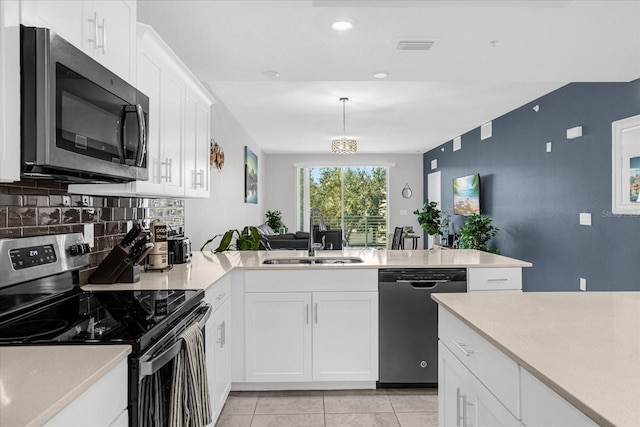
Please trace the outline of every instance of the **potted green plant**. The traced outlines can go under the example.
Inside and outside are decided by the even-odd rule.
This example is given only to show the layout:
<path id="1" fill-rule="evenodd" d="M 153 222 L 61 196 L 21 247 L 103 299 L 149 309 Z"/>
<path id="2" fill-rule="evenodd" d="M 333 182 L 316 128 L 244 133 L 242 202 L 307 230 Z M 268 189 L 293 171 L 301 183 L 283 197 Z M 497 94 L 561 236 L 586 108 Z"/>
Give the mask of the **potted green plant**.
<path id="1" fill-rule="evenodd" d="M 492 225 L 491 226 L 492 219 L 485 215 L 479 214 L 472 214 L 467 217 L 464 225 L 460 230 L 460 238 L 458 247 L 461 249 L 476 249 L 492 253 L 498 254 L 501 252 L 495 247 L 487 247 L 487 242 L 497 235 L 499 229 Z"/>
<path id="2" fill-rule="evenodd" d="M 441 211 L 437 207 L 439 203 L 431 201 L 427 199 L 422 208 L 413 212 L 413 213 L 417 215 L 417 221 L 424 230 L 430 235 L 435 236 L 440 234 L 441 218 Z"/>
<path id="3" fill-rule="evenodd" d="M 256 227 L 252 226 L 245 226 L 241 231 L 234 229 L 229 230 L 223 234 L 216 235 L 204 243 L 200 249 L 200 252 L 204 250 L 205 246 L 214 241 L 218 237 L 222 236 L 219 246 L 215 250 L 215 252 L 221 252 L 229 250 L 258 250 L 262 247 L 270 250 L 270 246 L 267 240 L 260 235 Z"/>
<path id="4" fill-rule="evenodd" d="M 276 210 L 277 211 L 267 211 L 266 216 L 267 221 L 266 222 L 269 227 L 276 232 L 281 232 L 281 229 L 285 228 L 284 224 L 282 220 L 281 212 Z"/>

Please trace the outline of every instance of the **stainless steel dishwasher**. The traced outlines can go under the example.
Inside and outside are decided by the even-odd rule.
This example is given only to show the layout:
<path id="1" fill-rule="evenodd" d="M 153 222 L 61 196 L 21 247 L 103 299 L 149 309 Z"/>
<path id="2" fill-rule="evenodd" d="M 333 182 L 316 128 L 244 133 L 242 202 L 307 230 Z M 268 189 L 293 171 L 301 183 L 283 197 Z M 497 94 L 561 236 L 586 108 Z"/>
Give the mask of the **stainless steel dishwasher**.
<path id="1" fill-rule="evenodd" d="M 409 387 L 436 386 L 438 375 L 437 359 L 438 323 L 437 303 L 430 298 L 432 293 L 467 292 L 466 269 L 428 268 L 430 269 L 379 269 L 379 387 Z"/>

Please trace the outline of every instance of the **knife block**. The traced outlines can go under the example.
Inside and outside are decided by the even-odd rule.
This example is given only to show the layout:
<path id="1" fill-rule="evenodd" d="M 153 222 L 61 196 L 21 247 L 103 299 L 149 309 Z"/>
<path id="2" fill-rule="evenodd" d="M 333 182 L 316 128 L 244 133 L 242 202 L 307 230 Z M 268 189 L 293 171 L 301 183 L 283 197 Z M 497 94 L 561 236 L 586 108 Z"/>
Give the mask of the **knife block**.
<path id="1" fill-rule="evenodd" d="M 134 267 L 131 262 L 127 260 L 128 253 L 121 245 L 116 245 L 103 261 L 99 264 L 97 268 L 88 279 L 88 283 L 99 284 L 110 284 L 115 283 L 126 270 L 132 270 Z M 131 272 L 131 278 L 136 276 Z M 138 267 L 138 281 L 139 279 L 139 265 Z M 127 282 L 129 280 L 122 280 Z"/>

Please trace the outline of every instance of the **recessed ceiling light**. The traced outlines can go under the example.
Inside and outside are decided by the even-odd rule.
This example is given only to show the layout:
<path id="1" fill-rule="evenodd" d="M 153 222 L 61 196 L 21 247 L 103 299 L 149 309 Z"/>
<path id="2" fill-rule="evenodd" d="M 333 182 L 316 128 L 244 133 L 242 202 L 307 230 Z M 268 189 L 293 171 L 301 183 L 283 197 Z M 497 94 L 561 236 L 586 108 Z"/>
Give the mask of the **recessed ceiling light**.
<path id="1" fill-rule="evenodd" d="M 277 71 L 269 70 L 267 71 L 265 71 L 262 73 L 265 77 L 270 78 L 275 78 L 279 77 L 279 73 Z"/>
<path id="2" fill-rule="evenodd" d="M 373 77 L 377 79 L 383 79 L 388 77 L 388 73 L 386 72 L 375 72 L 377 73 L 373 74 Z"/>
<path id="3" fill-rule="evenodd" d="M 333 30 L 342 32 L 351 30 L 354 26 L 356 21 L 352 18 L 348 17 L 344 18 L 340 18 L 335 20 L 332 24 L 332 28 Z"/>

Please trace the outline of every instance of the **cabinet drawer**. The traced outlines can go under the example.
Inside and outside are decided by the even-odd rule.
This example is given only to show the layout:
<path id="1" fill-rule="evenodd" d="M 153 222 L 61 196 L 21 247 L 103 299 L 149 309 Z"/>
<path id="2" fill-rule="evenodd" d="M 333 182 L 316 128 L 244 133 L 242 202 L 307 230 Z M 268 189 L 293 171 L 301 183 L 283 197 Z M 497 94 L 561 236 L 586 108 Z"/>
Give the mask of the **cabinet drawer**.
<path id="1" fill-rule="evenodd" d="M 211 288 L 207 289 L 204 298 L 207 303 L 211 304 L 214 312 L 228 299 L 231 293 L 231 280 L 229 274 L 215 284 Z"/>
<path id="2" fill-rule="evenodd" d="M 530 374 L 525 369 L 521 368 L 522 416 L 522 421 L 527 427 L 566 426 L 596 426 L 597 424 L 590 419 L 567 401 Z"/>
<path id="3" fill-rule="evenodd" d="M 499 290 L 522 290 L 522 272 L 521 268 L 468 268 L 468 291 Z"/>
<path id="4" fill-rule="evenodd" d="M 445 309 L 439 306 L 438 335 L 440 340 L 505 406 L 517 419 L 520 415 L 520 401 L 519 368 L 516 363 Z"/>

